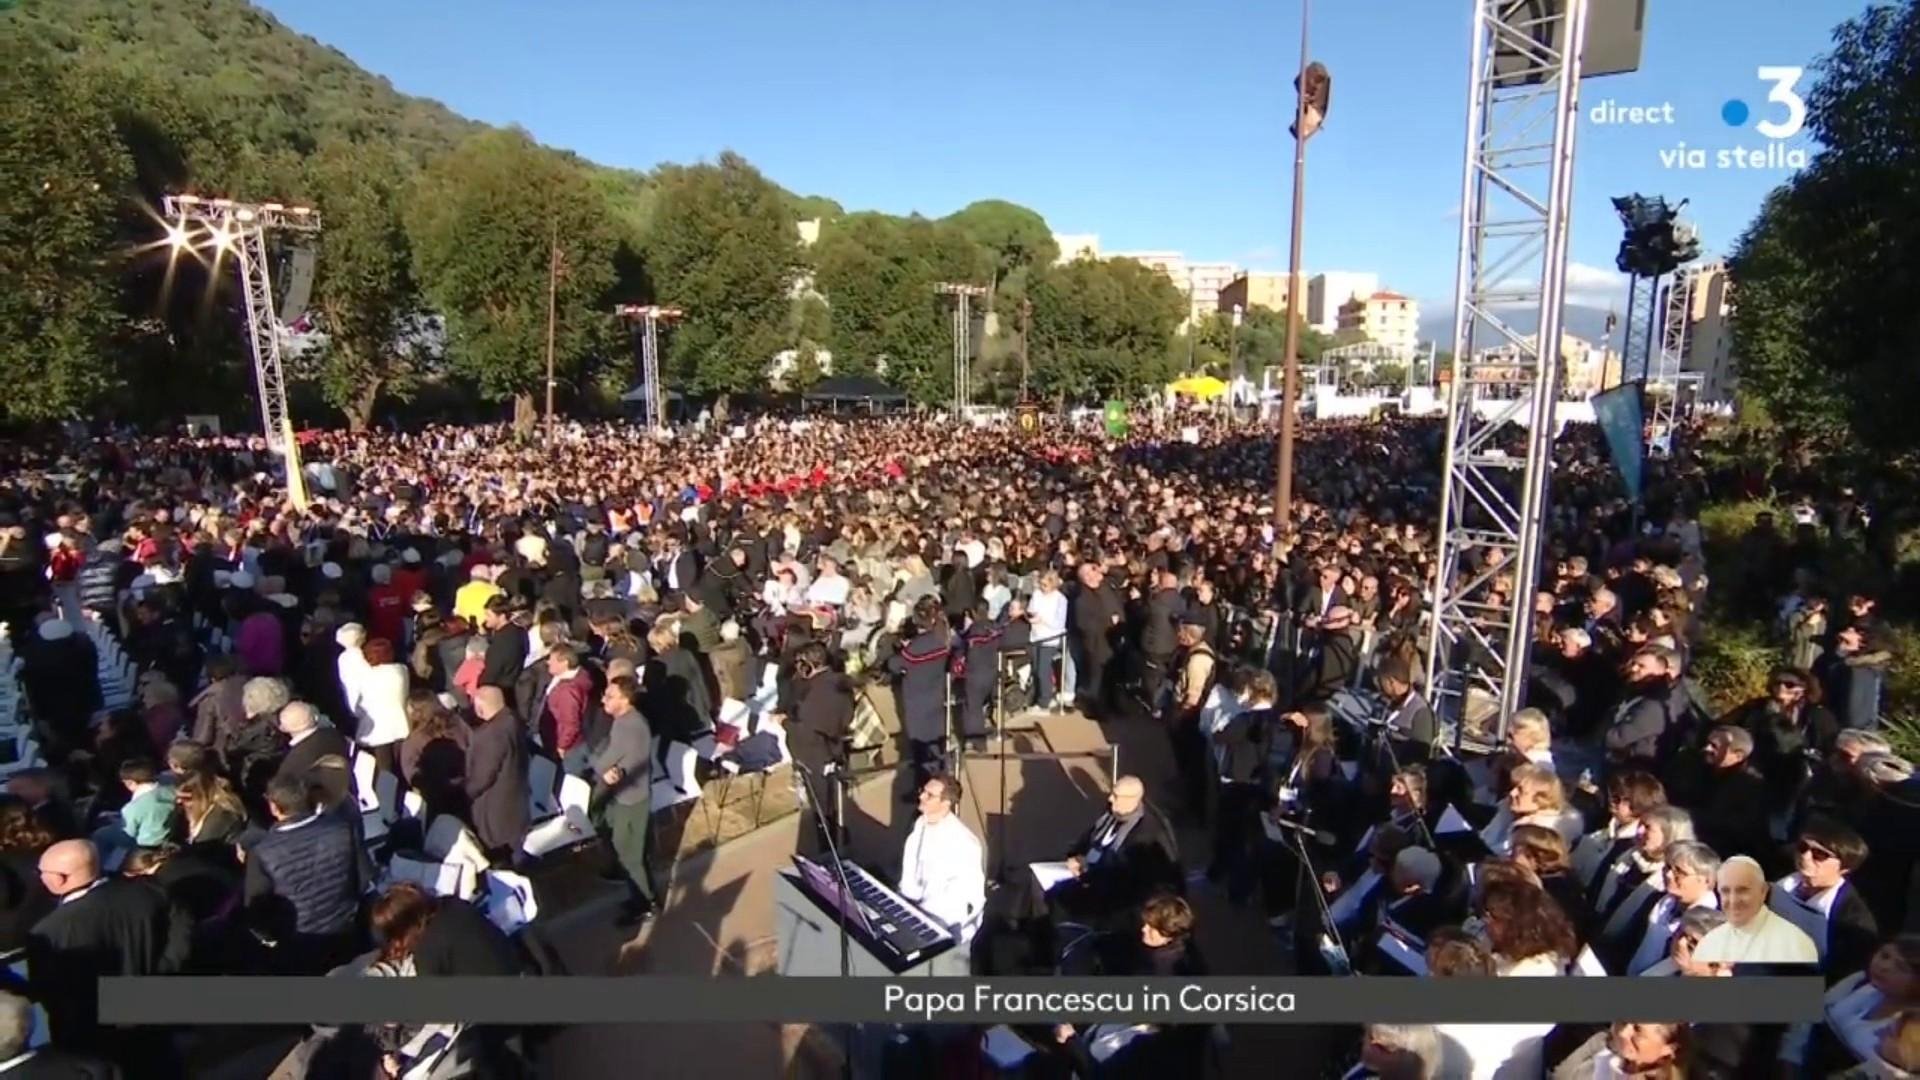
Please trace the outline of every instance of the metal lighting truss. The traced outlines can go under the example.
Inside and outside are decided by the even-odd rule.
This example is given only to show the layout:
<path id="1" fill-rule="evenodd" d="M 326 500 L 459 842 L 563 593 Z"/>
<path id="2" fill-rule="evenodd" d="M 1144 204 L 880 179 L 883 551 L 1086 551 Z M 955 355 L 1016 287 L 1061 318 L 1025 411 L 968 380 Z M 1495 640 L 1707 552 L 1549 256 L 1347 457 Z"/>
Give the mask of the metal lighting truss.
<path id="1" fill-rule="evenodd" d="M 1698 275 L 1694 268 L 1683 267 L 1670 276 L 1666 287 L 1660 328 L 1658 366 L 1649 372 L 1645 390 L 1649 398 L 1648 452 L 1652 452 L 1656 446 L 1666 446 L 1665 437 L 1670 434 L 1678 406 L 1682 369 L 1688 348 L 1694 288 Z"/>
<path id="2" fill-rule="evenodd" d="M 1462 730 L 1493 707 L 1499 737 L 1524 695 L 1533 602 L 1550 471 L 1567 259 L 1567 238 L 1587 0 L 1542 4 L 1521 0 L 1475 0 L 1456 291 L 1456 317 L 1432 614 L 1426 658 L 1429 696 Z M 1524 450 L 1511 454 L 1502 428 L 1515 421 L 1526 425 Z M 1529 337 L 1507 319 L 1524 308 L 1535 312 L 1537 333 Z M 1500 577 L 1511 577 L 1504 597 L 1492 589 Z M 1491 408 L 1484 417 L 1475 409 L 1485 398 Z"/>
<path id="3" fill-rule="evenodd" d="M 277 311 L 274 301 L 266 245 L 267 230 L 319 233 L 321 226 L 319 214 L 307 207 L 290 207 L 277 203 L 243 203 L 224 198 L 209 199 L 191 195 L 170 195 L 163 198 L 163 209 L 176 247 L 194 246 L 191 230 L 204 228 L 214 249 L 215 267 L 220 254 L 232 252 L 240 272 L 250 345 L 258 387 L 264 434 L 270 448 L 285 458 L 289 487 L 304 501 L 298 450 L 288 406 L 281 357 Z"/>
<path id="4" fill-rule="evenodd" d="M 679 320 L 683 315 L 681 309 L 656 305 L 622 305 L 616 308 L 616 314 L 625 319 L 638 321 L 640 325 L 642 364 L 642 383 L 646 398 L 646 414 L 651 427 L 658 429 L 666 427 L 665 396 L 660 378 L 658 348 L 658 327 L 661 321 L 671 322 Z"/>
<path id="5" fill-rule="evenodd" d="M 1655 313 L 1663 275 L 1657 278 L 1633 274 L 1630 278 L 1624 334 L 1620 356 L 1621 381 L 1646 381 L 1648 377 L 1652 344 L 1656 331 Z"/>
<path id="6" fill-rule="evenodd" d="M 964 283 L 941 283 L 936 288 L 941 294 L 956 297 L 953 312 L 953 414 L 956 421 L 964 421 L 971 397 L 971 305 L 973 298 L 987 296 L 987 287 Z"/>

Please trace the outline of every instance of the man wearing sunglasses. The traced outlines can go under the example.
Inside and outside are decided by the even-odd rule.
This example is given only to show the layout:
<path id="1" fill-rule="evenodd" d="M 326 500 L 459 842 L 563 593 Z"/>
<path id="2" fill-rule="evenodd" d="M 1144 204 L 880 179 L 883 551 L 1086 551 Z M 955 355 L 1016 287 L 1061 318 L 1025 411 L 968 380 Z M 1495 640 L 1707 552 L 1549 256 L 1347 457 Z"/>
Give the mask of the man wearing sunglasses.
<path id="1" fill-rule="evenodd" d="M 1768 902 L 1773 911 L 1791 921 L 1813 940 L 1829 985 L 1866 967 L 1880 941 L 1877 923 L 1866 901 L 1847 879 L 1869 857 L 1866 842 L 1848 826 L 1828 818 L 1813 817 L 1801 828 L 1794 847 L 1795 871 L 1777 881 Z"/>

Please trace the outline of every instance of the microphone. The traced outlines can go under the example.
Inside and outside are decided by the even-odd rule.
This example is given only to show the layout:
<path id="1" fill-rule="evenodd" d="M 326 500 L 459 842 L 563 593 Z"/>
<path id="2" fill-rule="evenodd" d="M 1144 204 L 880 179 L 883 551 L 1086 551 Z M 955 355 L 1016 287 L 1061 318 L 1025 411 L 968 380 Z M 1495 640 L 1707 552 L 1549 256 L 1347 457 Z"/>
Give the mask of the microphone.
<path id="1" fill-rule="evenodd" d="M 1334 833 L 1326 830 L 1320 830 L 1284 817 L 1271 818 L 1280 828 L 1291 831 L 1304 838 L 1311 839 L 1320 844 L 1330 846 L 1336 843 L 1338 839 Z"/>

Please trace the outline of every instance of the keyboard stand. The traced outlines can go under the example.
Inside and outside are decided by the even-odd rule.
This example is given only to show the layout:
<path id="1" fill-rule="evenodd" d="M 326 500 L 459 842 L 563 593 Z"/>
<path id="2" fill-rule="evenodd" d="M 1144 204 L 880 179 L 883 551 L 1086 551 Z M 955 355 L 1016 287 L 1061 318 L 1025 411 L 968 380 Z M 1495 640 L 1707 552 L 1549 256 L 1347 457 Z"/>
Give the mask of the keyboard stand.
<path id="1" fill-rule="evenodd" d="M 775 883 L 775 918 L 779 952 L 777 970 L 782 975 L 811 976 L 837 976 L 841 974 L 840 935 L 837 912 L 819 902 L 805 890 L 795 870 L 778 871 Z M 850 942 L 850 974 L 857 977 L 899 977 L 932 976 L 963 977 L 971 975 L 969 950 L 958 945 L 944 948 L 898 972 L 857 938 Z"/>

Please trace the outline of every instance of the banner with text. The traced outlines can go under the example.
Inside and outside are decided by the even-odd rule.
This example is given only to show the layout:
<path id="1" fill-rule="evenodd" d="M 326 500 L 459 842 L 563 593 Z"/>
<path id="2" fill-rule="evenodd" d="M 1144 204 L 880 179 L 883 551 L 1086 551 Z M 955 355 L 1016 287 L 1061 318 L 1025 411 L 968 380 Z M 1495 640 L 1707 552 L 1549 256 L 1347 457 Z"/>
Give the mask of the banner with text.
<path id="1" fill-rule="evenodd" d="M 1036 978 L 999 979 L 643 976 L 627 978 L 382 978 L 203 977 L 107 978 L 100 981 L 100 1019 L 111 1025 L 419 1024 L 456 1022 L 511 1025 L 716 1022 L 861 1023 L 1031 1023 L 1080 1022 L 1302 1024 L 1401 1023 L 1603 1023 L 1619 1020 L 1725 1023 L 1787 1023 L 1820 1019 L 1824 986 L 1820 977 L 1475 979 L 1213 977 L 1196 979 Z"/>

